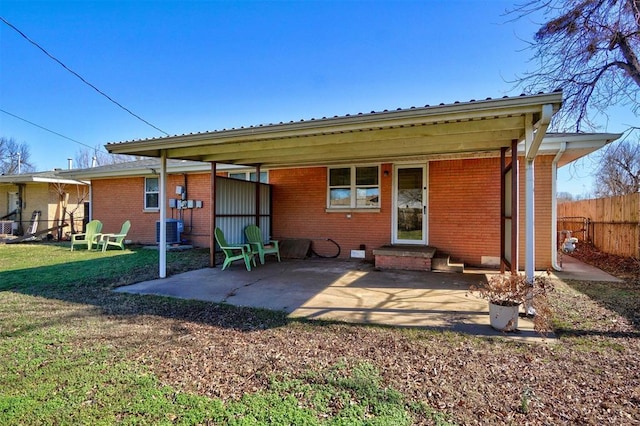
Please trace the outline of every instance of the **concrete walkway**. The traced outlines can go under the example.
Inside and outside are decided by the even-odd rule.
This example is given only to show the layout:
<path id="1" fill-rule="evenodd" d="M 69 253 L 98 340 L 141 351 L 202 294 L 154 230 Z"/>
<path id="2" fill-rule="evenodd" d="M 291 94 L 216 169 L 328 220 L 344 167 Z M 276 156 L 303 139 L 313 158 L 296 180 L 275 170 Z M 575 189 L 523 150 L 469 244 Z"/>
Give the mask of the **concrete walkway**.
<path id="1" fill-rule="evenodd" d="M 597 268 L 580 261 L 567 255 L 562 255 L 561 263 L 563 271 L 555 271 L 552 275 L 561 280 L 575 280 L 590 281 L 613 282 L 621 282 L 624 281 L 607 273 Z"/>
<path id="2" fill-rule="evenodd" d="M 118 292 L 159 295 L 283 311 L 291 317 L 410 327 L 420 327 L 463 332 L 484 336 L 502 336 L 529 341 L 546 340 L 535 333 L 531 319 L 520 317 L 517 333 L 502 333 L 489 327 L 488 303 L 468 293 L 469 286 L 486 279 L 488 271 L 470 271 L 463 273 L 451 273 L 400 271 L 377 271 L 367 262 L 319 259 L 276 261 L 268 259 L 266 263 L 248 272 L 238 261 L 223 272 L 219 267 L 191 271 L 169 277 L 118 288 Z M 564 260 L 565 272 L 554 274 L 561 279 L 602 280 L 613 281 L 617 279 L 597 269 L 565 256 Z"/>

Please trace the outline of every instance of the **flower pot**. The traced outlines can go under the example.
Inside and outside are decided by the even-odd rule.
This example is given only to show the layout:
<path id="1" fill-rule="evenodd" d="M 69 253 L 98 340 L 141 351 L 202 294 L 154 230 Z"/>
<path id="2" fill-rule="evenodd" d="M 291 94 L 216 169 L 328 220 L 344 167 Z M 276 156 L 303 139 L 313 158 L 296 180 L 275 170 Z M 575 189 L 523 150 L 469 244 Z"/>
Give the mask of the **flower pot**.
<path id="1" fill-rule="evenodd" d="M 518 326 L 518 321 L 519 305 L 500 305 L 489 302 L 490 326 L 497 330 L 505 332 L 516 331 Z"/>

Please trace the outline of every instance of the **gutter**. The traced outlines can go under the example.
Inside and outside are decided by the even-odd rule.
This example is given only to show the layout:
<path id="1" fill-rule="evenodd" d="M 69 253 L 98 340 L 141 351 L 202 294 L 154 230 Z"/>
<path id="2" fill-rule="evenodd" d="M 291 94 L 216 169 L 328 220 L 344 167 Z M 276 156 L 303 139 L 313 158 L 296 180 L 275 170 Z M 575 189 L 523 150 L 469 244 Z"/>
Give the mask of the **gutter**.
<path id="1" fill-rule="evenodd" d="M 551 242 L 552 264 L 552 268 L 557 271 L 563 271 L 562 267 L 558 263 L 558 254 L 557 241 L 558 237 L 557 230 L 557 193 L 556 195 L 557 187 L 557 165 L 566 149 L 567 143 L 565 142 L 561 142 L 560 147 L 552 162 L 552 202 L 551 206 L 552 210 L 552 220 L 551 229 L 552 237 Z"/>

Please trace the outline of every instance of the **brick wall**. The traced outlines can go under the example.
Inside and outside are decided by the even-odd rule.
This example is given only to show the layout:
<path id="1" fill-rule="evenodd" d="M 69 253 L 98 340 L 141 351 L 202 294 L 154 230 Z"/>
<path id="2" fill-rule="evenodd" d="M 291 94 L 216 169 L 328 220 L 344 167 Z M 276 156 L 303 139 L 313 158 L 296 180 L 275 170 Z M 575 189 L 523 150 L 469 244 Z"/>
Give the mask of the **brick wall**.
<path id="1" fill-rule="evenodd" d="M 500 237 L 500 162 L 499 158 L 434 161 L 429 162 L 429 243 L 471 265 L 480 265 L 482 256 L 500 257 Z M 349 257 L 351 251 L 365 244 L 367 258 L 372 258 L 372 250 L 391 243 L 392 164 L 382 164 L 381 169 L 381 208 L 376 212 L 359 211 L 327 212 L 327 167 L 298 168 L 269 171 L 273 201 L 272 234 L 274 238 L 331 238 L 341 246 L 341 257 Z M 144 212 L 144 177 L 93 180 L 93 217 L 103 221 L 105 232 L 119 231 L 122 222 L 128 219 L 132 221 L 131 236 L 134 242 L 155 244 L 155 224 L 159 217 L 159 212 Z M 169 175 L 168 180 L 168 198 L 174 198 L 175 185 L 187 186 L 188 199 L 204 201 L 204 209 L 184 210 L 185 238 L 197 246 L 207 247 L 209 242 L 210 178 L 209 173 L 189 174 L 186 183 L 184 175 Z M 539 157 L 536 161 L 536 268 L 545 269 L 551 265 L 551 157 Z M 520 202 L 520 265 L 524 267 L 524 166 L 520 170 L 521 193 Z M 330 255 L 335 253 L 334 246 L 316 240 L 315 247 L 319 254 Z"/>
<path id="2" fill-rule="evenodd" d="M 463 261 L 469 265 L 481 265 L 481 256 L 500 256 L 500 158 L 483 158 L 440 161 L 429 162 L 429 244 Z"/>
<path id="3" fill-rule="evenodd" d="M 482 256 L 500 257 L 500 158 L 485 158 L 447 161 L 433 161 L 429 163 L 429 244 L 462 260 L 467 264 L 476 266 L 481 264 Z M 551 266 L 551 178 L 552 156 L 540 156 L 535 161 L 535 233 L 536 269 L 545 269 Z M 525 239 L 524 206 L 525 183 L 524 164 L 521 158 L 519 170 L 520 175 L 519 224 L 520 234 L 519 257 L 520 268 L 524 268 Z"/>
<path id="4" fill-rule="evenodd" d="M 149 244 L 156 244 L 156 223 L 159 219 L 159 211 L 144 211 L 144 177 L 127 177 L 126 178 L 92 179 L 93 202 L 93 218 L 103 221 L 103 232 L 115 232 L 119 231 L 123 222 L 127 220 L 131 220 L 131 229 L 128 236 L 134 243 Z M 203 201 L 203 208 L 182 210 L 182 217 L 185 227 L 182 238 L 188 240 L 197 247 L 208 247 L 210 230 L 209 222 L 210 202 L 210 173 L 202 174 L 191 174 L 186 177 L 186 182 L 184 175 L 169 175 L 167 179 L 167 218 L 180 218 L 178 209 L 168 209 L 168 199 L 178 197 L 175 193 L 175 186 L 180 185 L 187 188 L 187 199 Z"/>
<path id="5" fill-rule="evenodd" d="M 323 167 L 270 170 L 269 176 L 273 197 L 273 226 L 272 233 L 275 238 L 331 238 L 341 246 L 341 257 L 350 257 L 350 250 L 359 249 L 361 244 L 366 245 L 366 256 L 372 259 L 372 250 L 390 242 L 391 226 L 391 204 L 392 166 L 384 163 L 381 167 L 380 210 L 375 212 L 358 211 L 346 212 L 327 212 L 327 169 Z M 332 246 L 316 242 L 319 254 L 329 255 L 334 253 Z M 384 171 L 389 171 L 388 176 L 384 176 Z"/>

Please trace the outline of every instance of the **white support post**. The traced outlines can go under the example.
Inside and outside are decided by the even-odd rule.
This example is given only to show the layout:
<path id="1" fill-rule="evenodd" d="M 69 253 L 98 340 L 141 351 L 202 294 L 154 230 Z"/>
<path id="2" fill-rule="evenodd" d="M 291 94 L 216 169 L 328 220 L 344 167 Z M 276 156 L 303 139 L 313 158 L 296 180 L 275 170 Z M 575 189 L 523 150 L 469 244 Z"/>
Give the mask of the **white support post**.
<path id="1" fill-rule="evenodd" d="M 525 274 L 527 281 L 531 283 L 534 279 L 535 257 L 535 202 L 534 198 L 535 193 L 534 182 L 534 160 L 525 159 L 525 166 L 525 223 L 526 233 L 525 237 L 526 243 L 525 266 Z"/>
<path id="2" fill-rule="evenodd" d="M 166 178 L 166 150 L 161 150 L 160 164 L 159 193 L 160 222 L 159 231 L 159 248 L 158 246 L 159 254 L 159 278 L 166 278 L 166 256 L 167 246 L 166 223 Z"/>
<path id="3" fill-rule="evenodd" d="M 534 197 L 535 192 L 534 183 L 534 161 L 536 152 L 531 151 L 534 140 L 534 136 L 532 115 L 527 113 L 525 125 L 525 156 L 524 160 L 525 164 L 525 276 L 528 282 L 532 283 L 534 278 L 535 258 L 535 220 Z"/>

